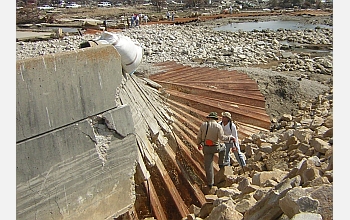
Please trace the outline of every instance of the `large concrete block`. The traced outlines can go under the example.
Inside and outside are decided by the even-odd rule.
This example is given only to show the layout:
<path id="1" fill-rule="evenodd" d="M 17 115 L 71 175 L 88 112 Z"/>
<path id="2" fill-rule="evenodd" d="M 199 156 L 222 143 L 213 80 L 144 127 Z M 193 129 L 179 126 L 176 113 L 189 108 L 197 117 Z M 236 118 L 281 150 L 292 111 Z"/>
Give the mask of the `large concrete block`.
<path id="1" fill-rule="evenodd" d="M 16 144 L 16 219 L 112 219 L 116 215 L 125 213 L 135 203 L 134 175 L 136 171 L 137 151 L 137 144 L 129 105 L 124 105 L 107 112 L 109 118 L 114 118 L 115 130 L 111 130 L 104 120 L 87 119 Z M 126 129 L 120 124 L 131 124 Z M 118 134 L 126 134 L 122 136 Z"/>
<path id="2" fill-rule="evenodd" d="M 76 51 L 60 53 L 52 55 L 47 55 L 30 59 L 18 60 L 16 66 L 16 141 L 19 142 L 27 139 L 61 127 L 102 112 L 112 108 L 116 106 L 115 95 L 116 97 L 116 90 L 122 83 L 123 78 L 120 55 L 112 45 L 100 45 L 102 46 L 80 49 Z"/>
<path id="3" fill-rule="evenodd" d="M 117 111 L 114 109 L 107 111 L 101 115 L 105 120 L 106 125 L 107 123 L 108 128 L 113 130 L 117 132 L 121 137 L 124 137 L 130 134 L 135 132 L 133 120 L 130 105 L 122 105 L 118 107 L 119 111 Z"/>

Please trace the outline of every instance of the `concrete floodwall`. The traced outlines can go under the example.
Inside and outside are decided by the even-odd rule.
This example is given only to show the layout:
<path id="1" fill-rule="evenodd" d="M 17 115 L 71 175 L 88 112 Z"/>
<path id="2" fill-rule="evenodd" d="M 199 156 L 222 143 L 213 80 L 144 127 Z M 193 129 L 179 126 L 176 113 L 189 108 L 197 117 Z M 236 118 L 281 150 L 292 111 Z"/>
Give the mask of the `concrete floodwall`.
<path id="1" fill-rule="evenodd" d="M 110 45 L 106 45 L 96 48 L 91 48 L 81 49 L 76 52 L 68 52 L 17 61 L 16 108 L 16 142 L 44 133 L 107 110 L 116 106 L 115 100 L 116 90 L 121 84 L 122 78 L 121 60 L 120 56 L 114 47 Z"/>
<path id="2" fill-rule="evenodd" d="M 110 219 L 124 213 L 133 206 L 135 201 L 134 176 L 136 171 L 137 145 L 130 105 L 116 105 L 116 92 L 122 85 L 124 80 L 120 60 L 120 56 L 113 46 L 109 45 L 81 49 L 76 52 L 70 52 L 17 61 L 17 95 L 16 118 L 17 122 L 16 165 L 16 219 Z"/>

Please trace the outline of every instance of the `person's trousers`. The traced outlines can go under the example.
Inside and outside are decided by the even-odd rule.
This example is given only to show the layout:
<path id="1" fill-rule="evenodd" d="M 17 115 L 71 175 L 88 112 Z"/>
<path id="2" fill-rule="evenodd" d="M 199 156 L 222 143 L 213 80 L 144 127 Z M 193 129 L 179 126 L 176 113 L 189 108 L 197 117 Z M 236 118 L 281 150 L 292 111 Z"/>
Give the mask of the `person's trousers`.
<path id="1" fill-rule="evenodd" d="M 223 164 L 225 166 L 229 166 L 231 164 L 230 161 L 230 152 L 232 145 L 231 143 L 225 143 L 225 156 Z M 245 166 L 246 164 L 245 159 L 241 152 L 239 147 L 237 145 L 237 151 L 234 152 L 235 157 L 240 166 Z"/>
<path id="2" fill-rule="evenodd" d="M 214 184 L 214 175 L 213 160 L 215 153 L 219 153 L 219 158 L 218 162 L 219 166 L 222 165 L 223 165 L 225 157 L 225 146 L 224 144 L 220 144 L 218 145 L 210 146 L 204 145 L 203 149 L 204 159 L 204 167 L 206 172 L 207 184 L 211 186 Z"/>

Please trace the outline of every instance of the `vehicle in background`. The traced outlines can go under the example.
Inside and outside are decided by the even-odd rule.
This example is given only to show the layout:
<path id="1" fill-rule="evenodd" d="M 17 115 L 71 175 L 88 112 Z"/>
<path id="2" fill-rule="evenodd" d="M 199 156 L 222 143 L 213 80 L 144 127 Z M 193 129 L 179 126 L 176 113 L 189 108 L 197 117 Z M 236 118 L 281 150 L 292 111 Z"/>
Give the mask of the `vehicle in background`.
<path id="1" fill-rule="evenodd" d="M 55 9 L 55 8 L 49 5 L 45 5 L 37 7 L 39 10 L 51 10 Z"/>
<path id="2" fill-rule="evenodd" d="M 110 2 L 100 2 L 99 4 L 98 2 L 98 7 L 111 7 L 112 6 Z"/>
<path id="3" fill-rule="evenodd" d="M 68 5 L 66 5 L 66 8 L 79 8 L 82 6 L 76 3 L 73 2 Z"/>

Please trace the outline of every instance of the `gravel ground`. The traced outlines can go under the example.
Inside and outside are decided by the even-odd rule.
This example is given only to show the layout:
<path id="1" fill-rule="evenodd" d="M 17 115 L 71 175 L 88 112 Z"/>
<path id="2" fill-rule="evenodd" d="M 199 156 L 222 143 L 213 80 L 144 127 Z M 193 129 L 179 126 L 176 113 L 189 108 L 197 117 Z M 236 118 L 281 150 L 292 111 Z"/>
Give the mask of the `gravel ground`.
<path id="1" fill-rule="evenodd" d="M 249 45 L 251 51 L 243 51 L 244 54 L 238 54 L 247 57 L 256 57 L 255 60 L 249 60 L 249 62 L 237 62 L 237 53 L 233 52 L 228 56 L 224 56 L 224 59 L 228 57 L 235 60 L 225 60 L 218 54 L 210 58 L 212 62 L 204 62 L 202 56 L 194 53 L 201 49 L 198 45 L 208 48 L 203 52 L 210 55 L 223 48 L 216 45 L 222 40 L 211 29 L 215 26 L 228 24 L 234 20 L 231 18 L 222 18 L 224 19 L 211 20 L 183 26 L 144 26 L 139 29 L 135 28 L 124 30 L 123 34 L 137 40 L 143 47 L 146 54 L 144 59 L 137 72 L 141 73 L 147 71 L 149 74 L 153 63 L 171 60 L 185 64 L 206 66 L 239 70 L 246 73 L 252 78 L 256 80 L 262 93 L 266 98 L 266 109 L 271 118 L 279 119 L 282 114 L 296 111 L 298 102 L 302 100 L 311 100 L 319 95 L 332 90 L 333 84 L 333 72 L 332 68 L 327 68 L 327 72 L 308 72 L 308 70 L 276 71 L 277 60 L 269 60 L 264 57 L 266 53 L 280 54 L 280 50 L 271 47 L 271 40 L 268 36 L 277 36 L 278 40 L 282 39 L 286 35 L 295 35 L 294 41 L 300 39 L 300 33 L 290 32 L 282 33 L 280 38 L 275 32 L 265 34 L 255 33 L 243 33 L 245 37 L 237 40 L 235 48 L 245 48 L 245 40 Z M 22 59 L 66 51 L 75 50 L 79 49 L 79 45 L 85 41 L 98 38 L 99 34 L 95 35 L 86 35 L 80 36 L 66 36 L 62 39 L 55 39 L 46 41 L 34 42 L 16 42 L 16 53 L 17 59 Z M 297 20 L 302 23 L 323 24 L 332 25 L 333 19 L 329 16 L 325 17 L 283 16 L 240 18 L 239 20 L 250 21 L 254 22 L 258 21 L 277 20 Z M 303 33 L 303 43 L 313 35 L 318 34 L 323 34 L 312 39 L 312 44 L 333 43 L 333 32 L 307 32 Z M 263 49 L 253 44 L 256 42 L 268 42 Z M 332 58 L 333 54 L 331 53 L 321 56 L 327 56 L 327 62 L 332 64 Z M 320 59 L 319 54 L 313 54 L 311 58 L 309 54 L 306 60 L 310 60 L 314 57 Z M 203 40 L 204 38 L 211 38 L 214 43 Z M 191 34 L 194 33 L 198 35 L 195 39 Z M 162 46 L 153 47 L 158 44 Z M 233 19 L 237 22 L 237 17 Z M 180 52 L 182 56 L 177 56 Z M 197 59 L 197 63 L 192 61 Z M 198 63 L 198 59 L 202 60 Z"/>
<path id="2" fill-rule="evenodd" d="M 266 64 L 249 66 L 240 66 L 236 67 L 232 66 L 226 69 L 231 69 L 241 71 L 248 75 L 258 83 L 260 90 L 266 99 L 266 110 L 271 119 L 279 119 L 284 114 L 296 114 L 298 107 L 298 103 L 303 100 L 312 100 L 321 94 L 328 93 L 333 91 L 333 74 L 312 74 L 302 71 L 274 71 L 275 67 L 273 62 Z M 285 20 L 293 20 L 307 24 L 319 24 L 332 25 L 332 18 L 328 17 L 277 16 L 272 17 L 244 18 L 239 20 L 251 21 L 254 22 L 258 21 Z M 207 28 L 231 23 L 233 18 L 224 18 L 222 19 L 203 22 L 203 23 L 195 24 Z M 146 64 L 147 68 L 143 65 L 139 66 L 142 73 L 142 69 L 150 69 L 149 64 Z M 213 67 L 213 65 L 209 65 L 208 66 Z M 332 56 L 332 53 L 328 55 Z"/>

